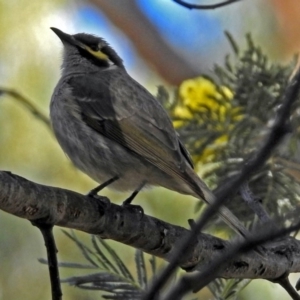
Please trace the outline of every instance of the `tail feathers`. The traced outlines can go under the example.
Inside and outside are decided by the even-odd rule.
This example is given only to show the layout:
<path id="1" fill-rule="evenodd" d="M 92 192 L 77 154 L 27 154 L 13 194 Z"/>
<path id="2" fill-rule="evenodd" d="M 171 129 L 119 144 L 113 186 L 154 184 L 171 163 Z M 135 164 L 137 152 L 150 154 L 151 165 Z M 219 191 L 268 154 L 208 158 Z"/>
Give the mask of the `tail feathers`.
<path id="1" fill-rule="evenodd" d="M 245 238 L 249 236 L 249 232 L 233 213 L 226 207 L 225 206 L 221 206 L 218 212 L 219 214 L 226 223 L 229 226 L 239 234 L 243 237 Z M 213 193 L 206 187 L 204 189 L 202 186 L 202 194 L 204 194 L 204 198 L 202 198 L 199 194 L 197 198 L 201 197 L 205 202 L 209 204 L 213 204 L 216 200 L 216 199 Z"/>
<path id="2" fill-rule="evenodd" d="M 215 195 L 212 192 L 206 185 L 196 174 L 193 170 L 189 170 L 193 172 L 189 172 L 190 178 L 192 177 L 194 182 L 193 186 L 191 187 L 193 191 L 193 196 L 199 199 L 205 200 L 204 201 L 208 204 L 212 205 L 211 204 L 215 203 L 216 199 Z M 228 225 L 239 234 L 243 237 L 245 238 L 251 234 L 249 232 L 233 213 L 226 207 L 225 206 L 221 206 L 218 212 L 219 214 L 226 223 Z"/>

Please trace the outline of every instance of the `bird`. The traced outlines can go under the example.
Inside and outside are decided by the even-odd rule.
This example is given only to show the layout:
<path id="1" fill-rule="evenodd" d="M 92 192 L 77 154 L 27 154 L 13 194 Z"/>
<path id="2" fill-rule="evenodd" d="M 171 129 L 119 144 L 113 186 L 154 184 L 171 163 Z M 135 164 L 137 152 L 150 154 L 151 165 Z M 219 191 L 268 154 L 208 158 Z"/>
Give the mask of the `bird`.
<path id="1" fill-rule="evenodd" d="M 101 185 L 91 191 L 90 195 L 96 194 L 105 187 L 132 193 L 123 203 L 129 205 L 142 188 L 158 186 L 203 200 L 208 204 L 215 203 L 215 196 L 194 170 L 192 159 L 173 126 L 172 121 L 163 107 L 153 95 L 127 73 L 123 61 L 116 52 L 103 38 L 87 33 L 68 34 L 56 28 L 50 27 L 63 43 L 63 54 L 61 76 L 53 92 L 50 104 L 50 118 L 54 133 L 61 147 L 76 167 Z M 243 236 L 247 236 L 247 230 L 228 208 L 221 206 L 218 212 L 225 222 L 238 233 Z"/>

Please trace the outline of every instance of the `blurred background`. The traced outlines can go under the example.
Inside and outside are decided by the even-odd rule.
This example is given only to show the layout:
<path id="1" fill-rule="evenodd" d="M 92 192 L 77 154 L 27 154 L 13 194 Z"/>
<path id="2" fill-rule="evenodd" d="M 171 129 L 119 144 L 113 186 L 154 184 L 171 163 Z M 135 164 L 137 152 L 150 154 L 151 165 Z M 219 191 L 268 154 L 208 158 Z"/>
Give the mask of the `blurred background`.
<path id="1" fill-rule="evenodd" d="M 158 85 L 164 85 L 170 92 L 184 80 L 204 73 L 210 75 L 215 63 L 222 64 L 226 55 L 232 52 L 224 34 L 225 30 L 229 31 L 242 48 L 245 43 L 245 34 L 250 32 L 255 40 L 268 54 L 274 62 L 287 62 L 300 50 L 300 2 L 296 0 L 262 0 L 242 1 L 216 10 L 189 10 L 176 4 L 171 0 L 92 0 L 88 1 L 46 0 L 0 0 L 0 88 L 12 88 L 29 99 L 48 117 L 49 103 L 53 89 L 59 79 L 62 50 L 61 42 L 48 27 L 56 27 L 68 33 L 89 32 L 105 38 L 115 49 L 123 59 L 129 73 L 156 95 Z M 3 94 L 0 99 L 0 170 L 7 170 L 39 183 L 66 188 L 82 193 L 86 193 L 97 184 L 75 169 L 59 147 L 49 128 L 29 112 L 23 104 L 7 94 Z M 25 220 L 14 217 L 0 211 L 0 299 L 51 299 L 47 268 L 36 260 L 45 256 L 44 244 L 38 230 Z M 195 200 L 160 188 L 156 188 L 139 194 L 135 203 L 142 205 L 146 213 L 175 224 L 187 227 L 187 219 L 194 217 Z M 239 299 L 257 299 L 258 294 L 261 299 L 290 299 L 282 289 L 265 281 L 255 280 L 241 294 Z M 74 245 L 57 227 L 55 231 L 60 261 L 77 262 L 85 262 L 80 252 Z M 88 292 L 63 285 L 64 299 L 101 299 L 100 292 Z M 114 242 L 110 243 L 134 271 L 134 250 Z M 116 203 L 120 203 L 129 195 L 110 192 L 106 190 L 103 193 Z M 78 270 L 69 270 L 61 269 L 61 278 L 80 274 Z M 202 290 L 200 299 L 210 299 L 211 295 L 208 290 Z M 194 1 L 198 4 L 212 4 L 212 0 L 202 1 Z M 78 233 L 79 237 L 85 240 L 89 238 L 86 234 Z"/>

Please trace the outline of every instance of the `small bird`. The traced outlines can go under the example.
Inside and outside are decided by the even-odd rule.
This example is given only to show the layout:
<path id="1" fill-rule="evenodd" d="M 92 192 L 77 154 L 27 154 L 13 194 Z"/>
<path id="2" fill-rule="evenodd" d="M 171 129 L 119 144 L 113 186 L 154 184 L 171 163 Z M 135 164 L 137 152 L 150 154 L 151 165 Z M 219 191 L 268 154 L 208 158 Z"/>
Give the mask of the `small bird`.
<path id="1" fill-rule="evenodd" d="M 191 195 L 210 204 L 215 201 L 214 195 L 193 169 L 193 164 L 188 152 L 177 134 L 167 113 L 155 97 L 127 73 L 122 60 L 115 51 L 103 38 L 84 33 L 69 35 L 56 28 L 51 28 L 63 43 L 64 49 L 61 77 L 57 84 L 52 96 L 50 107 L 50 115 L 53 129 L 60 146 L 78 168 L 97 182 L 102 184 L 90 193 L 95 194 L 103 187 L 108 186 L 117 190 L 133 192 L 125 202 L 128 206 L 142 188 L 149 186 L 160 186 L 184 194 Z M 241 235 L 246 236 L 248 231 L 229 210 L 224 206 L 218 211 L 225 222 Z"/>

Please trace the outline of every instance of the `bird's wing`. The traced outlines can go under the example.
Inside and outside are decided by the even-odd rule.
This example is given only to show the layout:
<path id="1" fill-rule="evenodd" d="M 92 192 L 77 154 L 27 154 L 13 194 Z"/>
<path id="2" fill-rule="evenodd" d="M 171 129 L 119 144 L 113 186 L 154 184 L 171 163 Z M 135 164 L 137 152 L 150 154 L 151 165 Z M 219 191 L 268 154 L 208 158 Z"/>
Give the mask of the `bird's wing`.
<path id="1" fill-rule="evenodd" d="M 83 121 L 97 132 L 123 146 L 150 162 L 161 170 L 172 176 L 179 177 L 186 180 L 184 172 L 187 163 L 193 166 L 187 151 L 179 139 L 167 114 L 158 101 L 143 87 L 131 78 L 126 72 L 121 76 L 109 78 L 104 74 L 102 78 L 82 76 L 71 77 L 68 82 L 72 89 L 73 95 L 76 100 L 80 110 Z"/>

